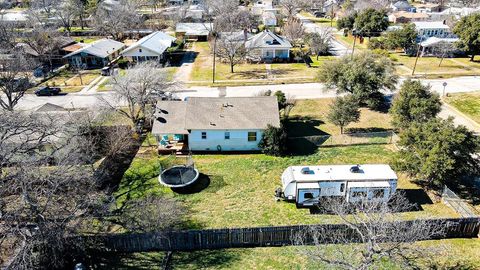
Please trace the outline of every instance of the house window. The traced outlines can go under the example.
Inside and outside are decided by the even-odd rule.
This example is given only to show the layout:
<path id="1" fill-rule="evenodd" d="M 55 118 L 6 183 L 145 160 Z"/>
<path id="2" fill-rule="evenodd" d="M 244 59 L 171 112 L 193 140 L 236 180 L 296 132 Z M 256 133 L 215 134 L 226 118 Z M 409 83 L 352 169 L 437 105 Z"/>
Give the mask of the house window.
<path id="1" fill-rule="evenodd" d="M 202 132 L 201 134 L 201 138 L 203 139 L 207 139 L 207 133 L 206 132 Z"/>
<path id="2" fill-rule="evenodd" d="M 373 197 L 376 198 L 383 198 L 384 196 L 384 191 L 383 189 L 379 189 L 377 190 L 373 190 Z"/>
<path id="3" fill-rule="evenodd" d="M 345 185 L 343 182 L 340 186 L 340 192 L 344 192 Z"/>
<path id="4" fill-rule="evenodd" d="M 142 49 L 139 49 L 140 54 L 142 51 Z"/>
<path id="5" fill-rule="evenodd" d="M 314 195 L 313 197 L 313 193 L 305 193 L 304 195 L 304 199 L 313 199 Z"/>
<path id="6" fill-rule="evenodd" d="M 230 132 L 225 132 L 224 138 L 226 139 L 224 140 L 229 140 L 230 138 Z"/>
<path id="7" fill-rule="evenodd" d="M 255 132 L 248 132 L 248 141 L 257 141 L 257 133 Z"/>

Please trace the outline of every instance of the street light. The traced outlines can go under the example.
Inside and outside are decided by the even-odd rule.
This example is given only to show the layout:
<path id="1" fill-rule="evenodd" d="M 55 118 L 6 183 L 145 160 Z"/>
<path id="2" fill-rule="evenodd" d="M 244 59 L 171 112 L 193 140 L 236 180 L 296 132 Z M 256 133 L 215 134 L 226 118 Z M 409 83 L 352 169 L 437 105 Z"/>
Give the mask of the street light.
<path id="1" fill-rule="evenodd" d="M 443 82 L 442 86 L 443 84 L 443 95 L 441 96 L 445 96 L 445 91 L 447 84 L 448 86 L 447 82 Z"/>

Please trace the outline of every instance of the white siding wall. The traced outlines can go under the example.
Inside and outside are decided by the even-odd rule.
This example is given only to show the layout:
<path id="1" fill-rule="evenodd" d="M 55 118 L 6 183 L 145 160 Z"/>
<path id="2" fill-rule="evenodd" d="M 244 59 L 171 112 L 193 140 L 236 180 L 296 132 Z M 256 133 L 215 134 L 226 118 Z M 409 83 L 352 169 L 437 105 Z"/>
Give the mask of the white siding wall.
<path id="1" fill-rule="evenodd" d="M 218 151 L 216 146 L 220 145 L 222 151 L 248 151 L 261 150 L 258 146 L 263 134 L 263 130 L 257 130 L 254 129 L 250 130 L 192 130 L 188 138 L 189 142 L 189 146 L 192 151 Z M 257 132 L 257 141 L 248 141 L 248 132 Z M 202 132 L 207 132 L 207 138 L 202 140 Z M 225 132 L 230 132 L 230 139 L 225 139 Z"/>
<path id="2" fill-rule="evenodd" d="M 159 55 L 159 54 L 144 48 L 141 46 L 138 47 L 133 49 L 123 54 L 124 57 L 128 57 L 130 59 L 134 56 L 140 57 L 143 56 L 156 56 L 161 58 L 162 55 Z M 140 51 L 141 48 L 141 53 Z"/>

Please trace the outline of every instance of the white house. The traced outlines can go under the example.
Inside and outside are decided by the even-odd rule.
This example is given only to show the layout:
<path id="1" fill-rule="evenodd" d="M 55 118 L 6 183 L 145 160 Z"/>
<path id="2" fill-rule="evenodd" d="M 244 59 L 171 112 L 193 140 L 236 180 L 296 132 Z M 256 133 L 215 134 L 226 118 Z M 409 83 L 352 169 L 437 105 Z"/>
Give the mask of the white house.
<path id="1" fill-rule="evenodd" d="M 396 12 L 400 11 L 415 12 L 417 12 L 416 11 L 415 7 L 411 6 L 406 0 L 403 0 L 392 3 L 390 7 L 392 11 Z"/>
<path id="2" fill-rule="evenodd" d="M 159 61 L 164 58 L 164 54 L 168 48 L 172 46 L 172 43 L 177 39 L 173 37 L 160 31 L 156 31 L 142 38 L 128 47 L 128 48 L 121 52 L 122 55 L 131 61 L 138 62 L 149 60 L 154 60 Z"/>
<path id="3" fill-rule="evenodd" d="M 443 38 L 452 37 L 452 35 L 450 31 L 450 27 L 442 22 L 443 21 L 421 21 L 417 22 L 413 22 L 418 33 L 418 38 L 422 41 L 428 38 L 433 37 Z"/>
<path id="4" fill-rule="evenodd" d="M 389 165 L 381 164 L 369 164 L 367 165 L 335 165 L 313 166 L 289 166 L 283 173 L 281 177 L 282 185 L 281 196 L 288 201 L 294 201 L 300 207 L 307 207 L 316 205 L 322 202 L 322 198 L 332 197 L 341 198 L 348 202 L 355 203 L 363 200 L 372 201 L 388 201 L 390 197 L 396 190 L 398 177 L 395 172 L 391 169 Z"/>
<path id="5" fill-rule="evenodd" d="M 263 24 L 267 27 L 276 26 L 277 24 L 277 19 L 275 13 L 271 11 L 264 11 L 262 15 L 262 20 Z"/>
<path id="6" fill-rule="evenodd" d="M 253 52 L 252 54 L 258 56 L 259 60 L 265 61 L 280 60 L 284 60 L 289 59 L 290 55 L 290 50 L 292 47 L 291 43 L 285 38 L 276 34 L 269 30 L 266 30 L 253 36 L 248 39 L 245 45 L 249 50 Z"/>
<path id="7" fill-rule="evenodd" d="M 256 151 L 260 150 L 258 145 L 268 124 L 279 128 L 280 124 L 278 104 L 275 97 L 247 97 L 225 98 L 191 97 L 184 101 L 158 101 L 156 111 L 154 115 L 155 119 L 152 128 L 152 133 L 159 143 L 159 151 L 180 150 L 203 151 Z"/>

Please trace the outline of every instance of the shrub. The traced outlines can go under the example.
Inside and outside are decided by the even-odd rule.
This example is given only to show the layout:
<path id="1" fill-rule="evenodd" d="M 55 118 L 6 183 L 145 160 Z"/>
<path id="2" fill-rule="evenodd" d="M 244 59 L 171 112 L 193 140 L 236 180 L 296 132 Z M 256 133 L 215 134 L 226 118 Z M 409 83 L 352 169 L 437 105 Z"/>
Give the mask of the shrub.
<path id="1" fill-rule="evenodd" d="M 259 146 L 262 152 L 268 155 L 277 156 L 284 156 L 287 152 L 287 134 L 285 129 L 283 125 L 279 127 L 275 127 L 270 125 L 269 124 L 266 130 L 265 130 L 261 140 Z"/>

